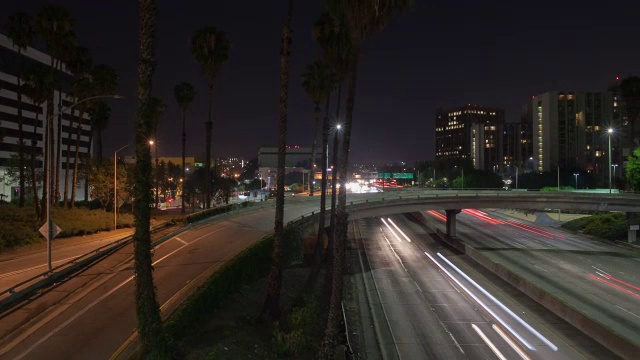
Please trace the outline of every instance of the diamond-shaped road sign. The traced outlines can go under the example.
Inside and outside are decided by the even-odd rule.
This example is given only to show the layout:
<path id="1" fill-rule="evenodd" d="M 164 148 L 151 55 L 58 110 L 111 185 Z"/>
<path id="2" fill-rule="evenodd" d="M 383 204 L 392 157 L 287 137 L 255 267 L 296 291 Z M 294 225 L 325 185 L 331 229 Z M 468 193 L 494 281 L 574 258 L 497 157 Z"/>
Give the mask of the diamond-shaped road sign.
<path id="1" fill-rule="evenodd" d="M 49 231 L 49 224 L 47 221 L 39 230 L 39 231 L 45 238 L 49 239 L 48 235 Z M 50 221 L 52 226 L 54 230 L 54 232 L 51 238 L 55 238 L 61 231 L 61 227 L 60 229 L 51 219 Z"/>

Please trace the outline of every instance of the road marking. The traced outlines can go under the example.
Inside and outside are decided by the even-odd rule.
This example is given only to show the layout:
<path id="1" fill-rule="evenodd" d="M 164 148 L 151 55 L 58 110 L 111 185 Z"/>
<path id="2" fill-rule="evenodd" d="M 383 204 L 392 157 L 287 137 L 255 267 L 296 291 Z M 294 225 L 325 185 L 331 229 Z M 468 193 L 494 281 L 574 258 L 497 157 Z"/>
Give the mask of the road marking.
<path id="1" fill-rule="evenodd" d="M 472 327 L 489 347 L 500 360 L 508 360 L 504 356 L 480 329 L 479 327 L 472 323 Z"/>
<path id="2" fill-rule="evenodd" d="M 606 274 L 607 275 L 611 275 L 606 272 L 594 266 L 590 266 L 593 268 L 597 270 L 602 273 Z"/>
<path id="3" fill-rule="evenodd" d="M 22 353 L 14 359 L 19 360 L 26 356 L 37 347 L 61 330 L 84 314 L 100 302 L 135 278 L 132 276 L 119 284 L 108 292 L 75 314 L 66 321 L 41 338 Z M 226 226 L 213 230 L 215 231 L 210 232 L 195 239 L 191 242 L 181 246 L 177 249 L 152 263 L 152 267 L 165 259 L 189 245 L 227 227 Z M 9 351 L 11 349 L 6 349 L 5 353 Z"/>
<path id="4" fill-rule="evenodd" d="M 6 273 L 0 274 L 0 278 L 3 278 L 19 274 L 28 271 L 47 266 L 47 265 L 48 264 L 45 263 L 38 265 Z M 54 261 L 51 263 L 58 263 L 74 259 L 82 256 L 84 255 L 77 255 L 79 256 L 70 257 L 63 259 Z"/>
<path id="5" fill-rule="evenodd" d="M 188 244 L 187 242 L 178 237 L 175 237 L 173 238 L 180 242 L 186 245 L 187 244 Z"/>
<path id="6" fill-rule="evenodd" d="M 617 305 L 615 306 L 622 310 L 636 317 L 640 318 L 640 316 L 636 315 L 636 314 L 625 309 Z"/>
<path id="7" fill-rule="evenodd" d="M 492 324 L 492 328 L 502 337 L 504 341 L 508 343 L 515 352 L 518 353 L 523 360 L 531 360 L 531 358 L 514 342 L 495 324 Z"/>

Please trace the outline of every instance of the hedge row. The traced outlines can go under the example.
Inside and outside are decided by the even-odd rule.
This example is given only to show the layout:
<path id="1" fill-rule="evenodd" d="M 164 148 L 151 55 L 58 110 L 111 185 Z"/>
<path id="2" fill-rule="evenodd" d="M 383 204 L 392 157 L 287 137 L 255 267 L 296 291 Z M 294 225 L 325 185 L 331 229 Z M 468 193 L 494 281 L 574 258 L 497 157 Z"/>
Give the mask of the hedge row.
<path id="1" fill-rule="evenodd" d="M 240 291 L 242 287 L 268 275 L 271 264 L 271 259 L 273 244 L 273 234 L 263 238 L 233 258 L 219 269 L 184 302 L 169 318 L 165 323 L 166 330 L 171 339 L 176 340 L 182 337 L 198 327 L 205 319 L 209 318 L 222 303 L 231 295 Z M 302 239 L 301 232 L 293 226 L 288 226 L 284 229 L 283 248 L 283 265 L 291 262 L 296 243 L 301 243 Z"/>
<path id="2" fill-rule="evenodd" d="M 610 240 L 618 240 L 625 239 L 627 236 L 628 223 L 625 213 L 608 213 L 576 219 L 568 222 L 562 225 L 563 227 L 573 231 L 581 231 L 585 234 L 591 235 Z"/>
<path id="3" fill-rule="evenodd" d="M 228 212 L 243 207 L 241 208 L 248 207 L 254 204 L 251 202 L 243 202 L 239 204 L 231 204 L 213 208 L 209 209 L 190 215 L 185 218 L 185 222 L 188 224 L 196 222 L 204 219 L 210 217 Z"/>

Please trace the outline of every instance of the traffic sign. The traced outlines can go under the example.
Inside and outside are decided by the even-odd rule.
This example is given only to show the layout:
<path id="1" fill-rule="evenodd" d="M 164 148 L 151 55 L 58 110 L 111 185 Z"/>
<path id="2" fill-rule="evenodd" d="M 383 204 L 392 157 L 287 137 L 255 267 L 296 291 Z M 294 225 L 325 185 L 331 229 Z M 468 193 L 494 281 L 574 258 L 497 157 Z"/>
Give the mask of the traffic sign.
<path id="1" fill-rule="evenodd" d="M 47 239 L 49 239 L 48 235 L 49 233 L 49 222 L 46 222 L 39 230 L 40 233 Z M 51 239 L 55 238 L 61 231 L 61 227 L 60 229 L 52 220 L 50 220 L 52 227 L 54 231 L 52 236 Z"/>

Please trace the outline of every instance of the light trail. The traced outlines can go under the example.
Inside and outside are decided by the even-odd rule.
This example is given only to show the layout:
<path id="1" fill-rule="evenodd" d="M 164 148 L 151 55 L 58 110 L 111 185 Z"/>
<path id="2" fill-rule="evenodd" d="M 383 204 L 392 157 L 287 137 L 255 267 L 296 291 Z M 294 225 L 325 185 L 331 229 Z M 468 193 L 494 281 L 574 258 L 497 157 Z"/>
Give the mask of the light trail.
<path id="1" fill-rule="evenodd" d="M 638 294 L 621 286 L 609 281 L 603 279 L 593 274 L 589 274 L 587 275 L 593 279 L 608 285 L 619 290 L 629 294 L 638 298 L 640 298 L 640 294 Z"/>
<path id="2" fill-rule="evenodd" d="M 393 230 L 383 218 L 381 218 L 382 221 L 389 230 L 398 240 L 399 241 L 403 241 L 400 238 Z"/>
<path id="3" fill-rule="evenodd" d="M 398 232 L 409 242 L 411 242 L 410 238 L 389 218 L 386 219 L 398 230 Z"/>
<path id="4" fill-rule="evenodd" d="M 507 359 L 497 348 L 490 340 L 481 330 L 479 327 L 474 324 L 471 325 L 471 326 L 482 339 L 489 347 L 500 360 L 507 360 Z"/>
<path id="5" fill-rule="evenodd" d="M 504 341 L 508 343 L 513 350 L 524 360 L 531 360 L 531 358 L 514 342 L 495 324 L 492 324 L 492 328 L 501 336 Z"/>

